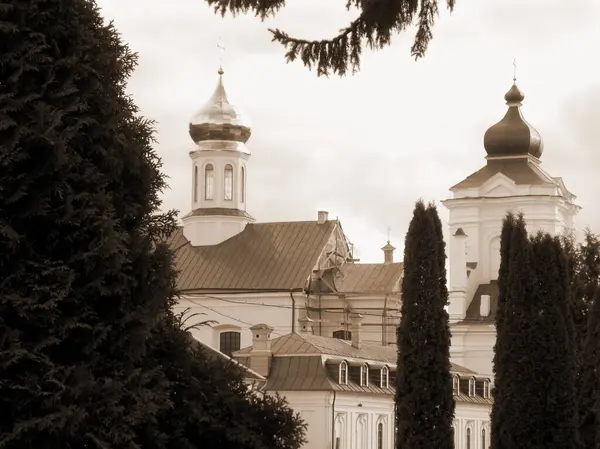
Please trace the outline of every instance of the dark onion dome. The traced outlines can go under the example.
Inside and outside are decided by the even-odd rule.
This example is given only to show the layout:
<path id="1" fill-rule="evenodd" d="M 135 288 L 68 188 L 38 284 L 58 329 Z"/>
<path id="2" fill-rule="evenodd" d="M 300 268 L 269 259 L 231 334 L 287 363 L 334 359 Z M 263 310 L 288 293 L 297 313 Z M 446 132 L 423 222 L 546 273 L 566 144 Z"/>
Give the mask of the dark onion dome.
<path id="1" fill-rule="evenodd" d="M 219 79 L 215 90 L 210 99 L 194 116 L 189 125 L 189 133 L 193 141 L 197 143 L 204 141 L 232 141 L 246 143 L 250 137 L 251 131 L 249 123 L 238 108 L 229 103 L 223 83 L 223 69 L 218 69 Z"/>
<path id="2" fill-rule="evenodd" d="M 484 146 L 489 157 L 496 157 L 526 155 L 528 154 L 537 158 L 541 157 L 543 150 L 543 141 L 538 131 L 523 118 L 520 108 L 524 99 L 524 95 L 514 83 L 510 90 L 506 93 L 505 97 L 506 103 L 509 107 L 507 112 L 503 119 L 488 129 L 484 136 Z"/>

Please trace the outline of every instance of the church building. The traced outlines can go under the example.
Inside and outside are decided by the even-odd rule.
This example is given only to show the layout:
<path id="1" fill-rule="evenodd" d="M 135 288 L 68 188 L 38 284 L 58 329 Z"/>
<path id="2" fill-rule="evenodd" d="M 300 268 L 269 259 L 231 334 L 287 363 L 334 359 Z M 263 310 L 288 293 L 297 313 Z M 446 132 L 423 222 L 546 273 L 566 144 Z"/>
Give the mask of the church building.
<path id="1" fill-rule="evenodd" d="M 580 209 L 575 203 L 575 196 L 566 187 L 561 178 L 552 176 L 541 168 L 541 158 L 544 147 L 540 134 L 524 118 L 521 111 L 524 95 L 517 86 L 516 81 L 504 97 L 508 108 L 505 117 L 486 131 L 483 141 L 487 161 L 483 167 L 451 188 L 453 197 L 442 202 L 449 210 L 450 241 L 449 246 L 449 285 L 450 299 L 449 312 L 452 325 L 452 337 L 451 356 L 453 362 L 491 377 L 493 354 L 496 336 L 494 323 L 498 297 L 498 272 L 500 265 L 500 238 L 502 221 L 508 211 L 523 213 L 530 234 L 542 230 L 554 235 L 574 231 L 574 218 Z"/>
<path id="2" fill-rule="evenodd" d="M 199 322 L 211 323 L 194 329 L 194 337 L 229 356 L 252 343 L 250 328 L 261 323 L 272 327 L 274 337 L 296 332 L 298 319 L 304 317 L 311 322 L 316 335 L 351 340 L 349 313 L 361 313 L 364 317 L 362 338 L 373 343 L 384 344 L 395 343 L 395 329 L 398 323 L 402 264 L 393 261 L 394 247 L 388 242 L 382 249 L 382 263 L 362 264 L 353 258 L 353 248 L 338 219 L 331 219 L 326 211 L 319 211 L 313 220 L 265 223 L 257 221 L 246 206 L 251 193 L 247 190 L 247 178 L 252 175 L 250 150 L 246 145 L 251 136 L 251 129 L 244 114 L 229 101 L 223 82 L 224 71 L 219 69 L 217 85 L 212 96 L 189 123 L 189 134 L 193 142 L 190 169 L 191 207 L 189 213 L 182 217 L 183 224 L 170 239 L 179 272 L 178 284 L 181 294 L 178 309 Z"/>

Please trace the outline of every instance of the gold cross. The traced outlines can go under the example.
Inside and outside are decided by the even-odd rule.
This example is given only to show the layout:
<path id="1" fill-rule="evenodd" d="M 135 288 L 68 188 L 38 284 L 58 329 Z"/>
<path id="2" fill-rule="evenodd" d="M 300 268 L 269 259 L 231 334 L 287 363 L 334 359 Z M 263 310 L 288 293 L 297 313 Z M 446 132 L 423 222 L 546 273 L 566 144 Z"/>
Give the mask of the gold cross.
<path id="1" fill-rule="evenodd" d="M 516 58 L 514 58 L 513 61 L 513 81 L 516 82 L 516 67 L 517 69 L 516 62 Z"/>
<path id="2" fill-rule="evenodd" d="M 226 50 L 225 46 L 223 42 L 223 38 L 221 37 L 218 44 L 217 43 L 217 47 L 220 51 L 220 65 L 222 68 L 224 56 L 225 49 Z"/>

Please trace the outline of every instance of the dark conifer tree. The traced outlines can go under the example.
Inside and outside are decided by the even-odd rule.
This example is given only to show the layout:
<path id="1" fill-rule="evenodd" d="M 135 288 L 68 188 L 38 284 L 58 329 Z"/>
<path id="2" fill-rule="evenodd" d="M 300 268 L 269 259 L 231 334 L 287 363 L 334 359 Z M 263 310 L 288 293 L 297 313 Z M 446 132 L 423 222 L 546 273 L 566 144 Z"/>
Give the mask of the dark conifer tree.
<path id="1" fill-rule="evenodd" d="M 569 307 L 567 261 L 559 240 L 541 233 L 532 240 L 528 238 L 523 216 L 515 217 L 509 214 L 503 222 L 501 249 L 501 265 L 499 275 L 499 302 L 496 320 L 497 334 L 494 362 L 495 384 L 491 441 L 493 449 L 534 448 L 576 448 L 578 444 L 575 387 L 576 368 L 571 338 L 572 316 Z"/>
<path id="2" fill-rule="evenodd" d="M 538 331 L 537 351 L 532 354 L 531 359 L 537 361 L 535 365 L 536 371 L 531 373 L 533 377 L 530 381 L 534 393 L 545 401 L 540 405 L 538 422 L 532 422 L 532 426 L 538 424 L 544 431 L 541 443 L 536 446 L 550 449 L 571 448 L 579 448 L 577 401 L 575 385 L 577 375 L 576 356 L 573 343 L 574 333 L 573 319 L 569 291 L 568 263 L 559 238 L 554 238 L 547 234 L 540 233 L 532 239 L 534 278 L 535 282 L 532 294 L 530 307 L 534 307 L 533 313 L 536 318 L 530 325 Z M 533 440 L 530 447 L 538 442 Z"/>
<path id="3" fill-rule="evenodd" d="M 165 186 L 158 158 L 152 148 L 152 124 L 140 117 L 125 90 L 126 81 L 135 66 L 135 57 L 121 41 L 112 26 L 105 26 L 93 2 L 82 0 L 23 0 L 0 4 L 0 447 L 7 449 L 38 448 L 135 448 L 137 426 L 150 426 L 156 413 L 168 404 L 168 394 L 160 368 L 144 367 L 146 340 L 166 311 L 167 299 L 171 297 L 174 277 L 169 251 L 158 242 L 175 226 L 173 213 L 158 214 L 160 190 Z M 163 437 L 157 433 L 151 435 L 158 445 Z"/>
<path id="4" fill-rule="evenodd" d="M 450 449 L 454 448 L 453 435 L 454 401 L 451 381 L 449 356 L 450 336 L 447 313 L 445 307 L 448 303 L 445 265 L 446 257 L 441 224 L 435 206 L 431 204 L 426 208 L 423 202 L 418 201 L 405 239 L 404 272 L 402 291 L 401 321 L 397 331 L 398 363 L 396 394 L 396 425 L 397 429 L 396 444 L 398 449 L 427 449 L 431 448 Z"/>
<path id="5" fill-rule="evenodd" d="M 597 288 L 593 302 L 592 308 L 588 317 L 588 328 L 586 334 L 586 339 L 582 349 L 581 358 L 581 391 L 579 397 L 580 429 L 580 435 L 582 443 L 582 447 L 586 449 L 594 449 L 600 446 L 600 433 L 599 429 L 600 419 L 600 302 L 600 288 Z"/>

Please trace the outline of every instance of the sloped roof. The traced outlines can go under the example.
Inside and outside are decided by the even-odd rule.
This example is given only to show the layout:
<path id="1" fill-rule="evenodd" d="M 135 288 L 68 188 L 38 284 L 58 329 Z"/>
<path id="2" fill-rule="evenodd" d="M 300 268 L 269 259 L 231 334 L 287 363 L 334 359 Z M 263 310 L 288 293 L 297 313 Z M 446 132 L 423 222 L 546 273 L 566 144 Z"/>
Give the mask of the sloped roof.
<path id="1" fill-rule="evenodd" d="M 363 292 L 366 293 L 385 293 L 394 291 L 394 287 L 403 274 L 403 263 L 381 263 L 379 264 L 343 264 L 340 275 L 334 279 L 336 290 L 341 293 Z"/>
<path id="2" fill-rule="evenodd" d="M 243 372 L 244 378 L 251 381 L 266 381 L 265 377 L 262 376 L 251 369 L 246 365 L 236 360 L 231 358 L 225 354 L 198 340 L 194 339 L 195 344 L 202 349 L 204 353 L 209 359 L 214 360 L 218 360 L 224 363 L 232 363 L 241 368 Z"/>
<path id="3" fill-rule="evenodd" d="M 389 365 L 397 365 L 397 349 L 396 345 L 383 346 L 375 343 L 363 342 L 360 349 L 353 347 L 349 341 L 328 337 L 318 336 L 307 333 L 297 333 L 293 332 L 271 340 L 271 350 L 274 357 L 288 355 L 324 355 L 348 359 L 356 359 L 363 360 L 367 363 L 381 363 Z M 467 375 L 477 375 L 474 371 L 456 364 L 451 364 L 451 372 Z M 252 347 L 246 347 L 235 353 L 233 357 L 237 359 L 250 354 Z"/>
<path id="4" fill-rule="evenodd" d="M 499 290 L 497 281 L 494 280 L 489 283 L 479 285 L 469 306 L 466 312 L 464 320 L 460 323 L 469 324 L 494 324 L 498 305 L 498 300 Z M 490 295 L 490 312 L 488 316 L 483 317 L 480 312 L 481 300 L 482 295 Z"/>
<path id="5" fill-rule="evenodd" d="M 518 185 L 538 185 L 554 183 L 552 179 L 538 166 L 525 158 L 507 159 L 489 160 L 486 165 L 457 184 L 452 187 L 451 190 L 458 189 L 478 187 L 482 186 L 486 182 L 498 173 L 502 173 L 513 181 Z"/>
<path id="6" fill-rule="evenodd" d="M 306 334 L 292 333 L 272 340 L 271 347 L 273 355 L 265 389 L 271 391 L 341 391 L 361 393 L 393 395 L 395 390 L 395 367 L 397 360 L 397 350 L 395 345 L 387 346 L 365 343 L 359 349 L 355 348 L 348 342 L 343 340 Z M 366 385 L 360 385 L 360 366 L 353 364 L 351 359 L 360 359 L 371 366 L 375 377 Z M 461 391 L 453 397 L 458 402 L 487 405 L 492 404 L 492 399 L 478 396 L 470 396 Z M 342 360 L 349 360 L 348 382 L 344 385 L 338 382 L 339 365 Z M 451 371 L 463 378 L 478 377 L 476 373 L 464 367 L 451 363 Z M 249 365 L 251 346 L 234 353 L 234 357 L 243 365 Z M 379 370 L 385 365 L 389 366 L 389 387 L 382 387 L 379 382 Z"/>
<path id="7" fill-rule="evenodd" d="M 178 228 L 170 238 L 170 246 L 174 250 L 176 267 L 179 272 L 177 286 L 182 292 L 191 291 L 231 290 L 245 291 L 286 290 L 303 288 L 325 245 L 337 224 L 337 219 L 322 224 L 312 221 L 266 223 L 248 224 L 242 232 L 219 244 L 211 246 L 193 247 L 183 234 L 183 228 Z"/>

